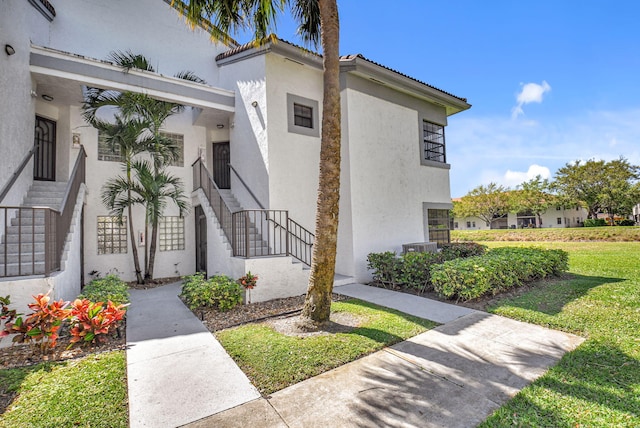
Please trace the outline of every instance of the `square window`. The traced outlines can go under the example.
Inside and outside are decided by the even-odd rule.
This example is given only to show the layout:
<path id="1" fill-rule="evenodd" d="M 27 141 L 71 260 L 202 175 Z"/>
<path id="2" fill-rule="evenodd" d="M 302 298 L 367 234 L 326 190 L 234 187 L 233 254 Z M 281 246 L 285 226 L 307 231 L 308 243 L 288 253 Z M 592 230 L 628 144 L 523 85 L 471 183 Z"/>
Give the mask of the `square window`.
<path id="1" fill-rule="evenodd" d="M 177 216 L 168 216 L 160 219 L 159 228 L 159 239 L 160 243 L 159 247 L 160 251 L 166 251 L 183 250 L 185 249 L 184 228 L 184 218 Z"/>
<path id="2" fill-rule="evenodd" d="M 170 166 L 184 167 L 184 136 L 180 134 L 164 132 L 160 132 L 160 136 L 162 137 L 175 148 L 175 155 L 173 159 L 169 163 Z"/>
<path id="3" fill-rule="evenodd" d="M 287 94 L 286 100 L 287 102 L 287 116 L 288 132 L 300 134 L 313 137 L 320 137 L 319 126 L 319 105 L 318 101 L 291 94 Z"/>
<path id="4" fill-rule="evenodd" d="M 300 104 L 294 103 L 294 123 L 296 126 L 300 126 L 308 128 L 313 128 L 313 110 L 311 107 Z"/>
<path id="5" fill-rule="evenodd" d="M 105 132 L 98 130 L 98 160 L 105 161 L 122 162 L 124 159 L 121 153 L 120 146 L 117 142 L 112 140 Z"/>
<path id="6" fill-rule="evenodd" d="M 444 126 L 424 120 L 423 123 L 423 137 L 422 160 L 442 163 L 446 163 L 445 139 L 444 130 Z"/>
<path id="7" fill-rule="evenodd" d="M 108 254 L 120 254 L 127 253 L 127 231 L 126 224 L 127 220 L 126 216 L 122 216 L 122 223 L 119 223 L 118 217 L 112 216 L 97 216 L 97 252 L 99 255 Z"/>

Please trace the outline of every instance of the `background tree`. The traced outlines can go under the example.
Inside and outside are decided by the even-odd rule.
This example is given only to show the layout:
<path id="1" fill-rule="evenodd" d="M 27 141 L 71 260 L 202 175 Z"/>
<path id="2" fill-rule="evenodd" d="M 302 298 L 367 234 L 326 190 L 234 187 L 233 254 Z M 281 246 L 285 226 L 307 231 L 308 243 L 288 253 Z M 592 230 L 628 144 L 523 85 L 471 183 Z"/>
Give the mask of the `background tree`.
<path id="1" fill-rule="evenodd" d="M 502 217 L 508 214 L 511 209 L 508 189 L 493 182 L 486 185 L 481 185 L 473 189 L 460 199 L 458 203 L 454 204 L 454 212 L 456 217 L 477 217 L 485 221 L 490 228 L 495 219 Z"/>
<path id="2" fill-rule="evenodd" d="M 630 213 L 633 205 L 639 203 L 634 191 L 634 186 L 639 178 L 639 166 L 631 165 L 625 158 L 621 158 L 608 162 L 601 160 L 589 160 L 585 162 L 579 161 L 567 164 L 556 172 L 555 179 L 553 186 L 557 191 L 561 200 L 566 205 L 579 203 L 586 207 L 589 213 L 589 218 L 597 218 L 598 212 L 606 212 L 613 218 L 614 214 L 623 215 Z"/>
<path id="3" fill-rule="evenodd" d="M 556 205 L 556 197 L 552 194 L 549 179 L 544 179 L 539 175 L 534 178 L 519 185 L 518 189 L 509 193 L 511 199 L 510 204 L 513 210 L 517 212 L 529 212 L 536 216 L 538 220 L 538 227 L 542 227 L 542 219 L 541 215 L 545 213 L 549 207 Z"/>
<path id="4" fill-rule="evenodd" d="M 624 158 L 620 158 L 609 162 L 605 164 L 603 174 L 603 181 L 605 184 L 602 188 L 599 197 L 601 207 L 609 216 L 611 225 L 614 225 L 614 216 L 617 215 L 625 217 L 631 214 L 634 206 L 640 202 L 640 195 L 638 192 L 639 167 L 632 165 Z"/>
<path id="5" fill-rule="evenodd" d="M 603 178 L 603 174 L 605 163 L 604 161 L 589 160 L 584 163 L 578 160 L 573 163 L 568 163 L 556 172 L 553 187 L 557 192 L 561 202 L 564 206 L 575 205 L 583 205 L 588 211 L 588 218 L 597 218 L 597 214 L 602 208 L 601 203 L 600 194 L 604 185 Z"/>
<path id="6" fill-rule="evenodd" d="M 334 277 L 337 243 L 340 178 L 340 144 L 341 140 L 339 62 L 339 20 L 336 0 L 192 0 L 188 2 L 172 1 L 173 5 L 185 16 L 191 25 L 198 25 L 203 21 L 212 21 L 212 26 L 224 34 L 229 34 L 239 28 L 253 28 L 255 41 L 259 44 L 269 40 L 276 42 L 275 37 L 269 37 L 275 27 L 276 17 L 288 7 L 299 24 L 299 33 L 306 42 L 315 45 L 320 41 L 323 55 L 323 103 L 319 179 L 315 226 L 316 237 L 313 249 L 311 270 L 307 294 L 301 316 L 301 326 L 305 325 L 309 328 L 315 328 L 329 320 Z M 212 32 L 212 37 L 220 39 L 220 35 Z"/>

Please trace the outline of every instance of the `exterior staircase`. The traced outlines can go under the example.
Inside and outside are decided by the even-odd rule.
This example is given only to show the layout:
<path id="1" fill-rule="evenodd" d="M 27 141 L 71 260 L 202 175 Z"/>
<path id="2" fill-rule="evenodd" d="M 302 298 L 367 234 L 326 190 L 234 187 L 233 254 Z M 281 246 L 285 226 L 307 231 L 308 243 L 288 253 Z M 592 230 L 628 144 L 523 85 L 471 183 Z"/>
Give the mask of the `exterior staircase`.
<path id="1" fill-rule="evenodd" d="M 12 217 L 8 222 L 0 243 L 0 261 L 6 260 L 6 264 L 0 264 L 0 276 L 10 276 L 41 275 L 45 273 L 45 220 L 49 211 L 42 209 L 29 209 L 35 207 L 41 208 L 46 207 L 59 211 L 67 186 L 67 182 L 57 182 L 35 181 L 20 206 L 27 209 L 15 209 L 13 213 L 6 213 Z"/>

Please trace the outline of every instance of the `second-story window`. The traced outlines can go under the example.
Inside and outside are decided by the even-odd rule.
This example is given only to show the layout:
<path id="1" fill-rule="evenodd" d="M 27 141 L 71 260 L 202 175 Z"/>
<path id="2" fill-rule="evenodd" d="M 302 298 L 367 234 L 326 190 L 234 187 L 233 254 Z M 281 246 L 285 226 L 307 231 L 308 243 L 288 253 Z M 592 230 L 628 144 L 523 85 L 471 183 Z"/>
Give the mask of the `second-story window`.
<path id="1" fill-rule="evenodd" d="M 445 138 L 444 131 L 444 126 L 424 120 L 423 123 L 423 160 L 444 163 L 446 163 Z"/>

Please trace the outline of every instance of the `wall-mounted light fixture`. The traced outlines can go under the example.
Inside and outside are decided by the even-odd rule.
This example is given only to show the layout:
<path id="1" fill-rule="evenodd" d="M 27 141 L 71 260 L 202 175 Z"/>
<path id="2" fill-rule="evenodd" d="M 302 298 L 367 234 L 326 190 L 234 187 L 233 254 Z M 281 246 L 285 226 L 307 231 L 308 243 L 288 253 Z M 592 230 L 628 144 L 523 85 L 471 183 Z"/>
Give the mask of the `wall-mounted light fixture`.
<path id="1" fill-rule="evenodd" d="M 257 101 L 253 101 L 251 104 L 254 108 L 258 106 L 258 102 Z"/>
<path id="2" fill-rule="evenodd" d="M 223 129 L 224 128 L 224 124 L 217 124 L 217 128 L 219 129 Z"/>
<path id="3" fill-rule="evenodd" d="M 42 100 L 43 98 L 44 100 L 49 102 L 54 100 L 55 99 L 51 96 L 47 94 L 43 94 L 42 96 Z"/>
<path id="4" fill-rule="evenodd" d="M 72 144 L 74 148 L 79 148 L 81 144 L 81 134 L 79 133 L 73 133 L 72 136 Z"/>
<path id="5" fill-rule="evenodd" d="M 5 45 L 5 53 L 9 56 L 14 55 L 16 51 L 15 50 L 12 45 L 6 44 Z"/>

